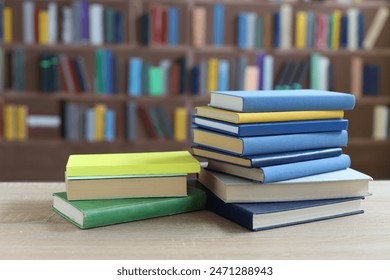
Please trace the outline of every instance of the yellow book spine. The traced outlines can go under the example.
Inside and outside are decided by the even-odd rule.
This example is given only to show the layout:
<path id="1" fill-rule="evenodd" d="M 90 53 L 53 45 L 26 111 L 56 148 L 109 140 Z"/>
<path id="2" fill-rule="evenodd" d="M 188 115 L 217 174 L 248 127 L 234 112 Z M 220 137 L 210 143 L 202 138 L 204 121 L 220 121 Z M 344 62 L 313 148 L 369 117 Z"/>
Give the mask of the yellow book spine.
<path id="1" fill-rule="evenodd" d="M 4 7 L 3 12 L 3 39 L 4 43 L 12 43 L 13 39 L 12 16 L 12 9 L 9 7 Z"/>
<path id="2" fill-rule="evenodd" d="M 26 105 L 18 105 L 16 108 L 16 139 L 20 141 L 24 141 L 27 140 L 27 127 L 26 123 L 27 119 L 28 109 Z"/>
<path id="3" fill-rule="evenodd" d="M 342 12 L 339 10 L 335 10 L 333 13 L 333 20 L 332 29 L 333 27 L 332 34 L 332 49 L 336 49 L 335 50 L 339 49 L 340 43 L 341 22 L 341 20 Z"/>
<path id="4" fill-rule="evenodd" d="M 299 120 L 309 120 L 320 119 L 343 118 L 345 112 L 341 110 L 325 110 L 323 111 L 298 111 L 276 112 L 250 113 L 237 113 L 239 122 L 237 123 L 268 122 L 288 121 Z"/>
<path id="5" fill-rule="evenodd" d="M 216 91 L 218 88 L 218 63 L 219 63 L 218 59 L 213 58 L 208 61 L 208 91 Z"/>
<path id="6" fill-rule="evenodd" d="M 186 108 L 183 107 L 179 107 L 175 109 L 174 114 L 174 139 L 179 142 L 183 142 L 187 140 L 187 122 L 188 124 L 187 117 L 187 112 Z"/>
<path id="7" fill-rule="evenodd" d="M 105 121 L 106 106 L 103 104 L 97 104 L 95 107 L 95 140 L 98 141 L 104 141 Z"/>
<path id="8" fill-rule="evenodd" d="M 48 24 L 49 16 L 47 11 L 43 10 L 39 11 L 39 17 L 38 15 L 39 21 L 39 43 L 42 44 L 48 44 L 49 40 L 49 28 Z"/>
<path id="9" fill-rule="evenodd" d="M 15 140 L 16 136 L 15 129 L 16 131 L 15 110 L 16 109 L 14 105 L 5 105 L 4 108 L 4 139 L 10 141 Z"/>
<path id="10" fill-rule="evenodd" d="M 295 40 L 295 44 L 297 49 L 304 49 L 306 46 L 307 26 L 307 13 L 303 11 L 298 11 L 296 15 L 296 21 Z"/>

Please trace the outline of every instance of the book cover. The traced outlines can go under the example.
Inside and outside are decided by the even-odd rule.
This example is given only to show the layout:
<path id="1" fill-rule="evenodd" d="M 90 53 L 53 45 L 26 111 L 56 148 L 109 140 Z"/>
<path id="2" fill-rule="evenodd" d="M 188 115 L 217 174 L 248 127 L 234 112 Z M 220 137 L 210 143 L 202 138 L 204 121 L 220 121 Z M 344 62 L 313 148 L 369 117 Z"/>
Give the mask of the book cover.
<path id="1" fill-rule="evenodd" d="M 350 168 L 336 171 L 298 178 L 289 180 L 266 184 L 262 184 L 254 181 L 202 168 L 198 179 L 205 187 L 211 191 L 226 203 L 233 203 L 240 202 L 244 203 L 259 202 L 303 201 L 308 200 L 330 199 L 339 198 L 363 196 L 370 195 L 369 190 L 369 183 L 373 179 L 367 175 Z"/>
<path id="2" fill-rule="evenodd" d="M 240 112 L 263 112 L 320 110 L 350 110 L 354 108 L 355 103 L 355 99 L 353 95 L 344 93 L 321 90 L 312 90 L 307 89 L 303 90 L 283 90 L 261 91 L 212 91 L 210 94 L 210 106 L 218 108 Z"/>
<path id="3" fill-rule="evenodd" d="M 335 131 L 346 130 L 348 126 L 348 120 L 344 119 L 311 120 L 305 121 L 272 122 L 268 123 L 260 123 L 240 124 L 238 125 L 211 119 L 199 117 L 195 117 L 194 122 L 197 126 L 219 132 L 241 137 L 250 136 L 273 135 L 314 132 L 329 131 Z"/>
<path id="4" fill-rule="evenodd" d="M 364 213 L 361 207 L 361 203 L 362 197 L 307 201 L 283 202 L 255 203 L 225 203 L 211 192 L 207 191 L 207 199 L 206 208 L 209 210 L 246 228 L 253 231 L 267 230 L 282 227 L 296 225 L 347 216 Z"/>
<path id="5" fill-rule="evenodd" d="M 209 159 L 208 161 L 207 168 L 213 170 L 223 173 L 261 182 L 265 184 L 275 182 L 288 180 L 308 176 L 345 169 L 350 167 L 351 161 L 348 155 L 342 154 L 341 156 L 325 158 L 290 163 L 257 168 L 245 167 L 225 162 Z"/>
<path id="6" fill-rule="evenodd" d="M 110 225 L 127 222 L 182 213 L 204 209 L 206 200 L 205 193 L 199 189 L 188 187 L 188 196 L 183 197 L 161 198 L 139 198 L 113 199 L 86 201 L 68 201 L 65 192 L 53 194 L 53 210 L 60 215 L 77 226 L 83 229 Z"/>
<path id="7" fill-rule="evenodd" d="M 333 147 L 342 147 L 347 145 L 347 130 L 339 131 L 324 132 L 291 134 L 281 135 L 260 136 L 252 137 L 242 137 L 238 138 L 233 136 L 219 133 L 212 131 L 195 128 L 193 131 L 194 137 L 193 142 L 201 146 L 208 147 L 234 154 L 245 156 L 249 155 L 268 154 L 280 152 L 296 151 L 308 149 L 313 149 Z"/>
<path id="8" fill-rule="evenodd" d="M 130 153 L 102 154 L 90 154 L 70 155 L 66 167 L 66 172 L 67 176 L 93 176 L 114 175 L 159 174 L 177 174 L 198 173 L 200 168 L 199 163 L 188 151 L 175 151 L 171 152 Z"/>
<path id="9" fill-rule="evenodd" d="M 211 149 L 198 146 L 192 148 L 193 155 L 207 159 L 212 159 L 220 161 L 227 162 L 247 167 L 262 167 L 285 164 L 290 163 L 311 160 L 330 157 L 334 157 L 338 156 L 342 154 L 342 148 L 337 147 L 333 148 L 327 148 L 307 150 L 269 154 L 261 155 L 245 156 L 241 156 L 233 155 L 216 150 Z"/>

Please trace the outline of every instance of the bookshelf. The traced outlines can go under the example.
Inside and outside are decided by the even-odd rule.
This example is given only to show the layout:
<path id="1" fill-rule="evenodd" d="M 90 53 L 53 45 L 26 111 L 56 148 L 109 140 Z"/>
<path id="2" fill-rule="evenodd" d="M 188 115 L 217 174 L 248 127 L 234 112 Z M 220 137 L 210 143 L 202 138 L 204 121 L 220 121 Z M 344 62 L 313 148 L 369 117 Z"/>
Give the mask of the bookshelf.
<path id="1" fill-rule="evenodd" d="M 229 64 L 228 89 L 235 89 L 236 85 L 233 78 L 237 72 L 236 61 L 239 57 L 246 57 L 248 65 L 256 65 L 257 53 L 261 51 L 273 57 L 273 80 L 276 81 L 285 61 L 290 60 L 297 62 L 308 61 L 314 52 L 328 58 L 333 69 L 332 90 L 351 93 L 352 84 L 353 58 L 358 57 L 363 63 L 376 65 L 379 69 L 378 84 L 379 92 L 374 96 L 362 94 L 358 96 L 355 109 L 345 115 L 350 120 L 349 133 L 349 145 L 345 150 L 351 157 L 353 167 L 371 175 L 376 179 L 390 178 L 390 143 L 389 139 L 373 140 L 373 112 L 376 105 L 390 106 L 390 82 L 386 75 L 390 70 L 390 37 L 384 36 L 390 29 L 390 19 L 386 20 L 382 31 L 372 49 L 358 48 L 351 50 L 346 47 L 336 49 L 311 47 L 300 49 L 295 48 L 295 16 L 298 11 L 310 11 L 331 14 L 335 9 L 345 13 L 351 8 L 356 8 L 364 17 L 363 34 L 366 35 L 375 18 L 379 7 L 390 7 L 389 1 L 364 1 L 349 6 L 331 0 L 318 2 L 288 1 L 292 12 L 291 47 L 285 48 L 275 47 L 272 41 L 273 32 L 267 35 L 265 29 L 262 47 L 243 49 L 237 47 L 237 20 L 240 12 L 254 12 L 263 19 L 264 28 L 273 24 L 273 14 L 286 4 L 263 0 L 256 1 L 244 0 L 239 2 L 228 0 L 215 1 L 209 0 L 161 0 L 157 1 L 101 0 L 88 1 L 89 5 L 101 4 L 103 8 L 102 28 L 112 32 L 99 31 L 101 42 L 95 43 L 82 37 L 83 25 L 79 26 L 80 33 L 73 31 L 68 42 L 64 42 L 64 8 L 70 7 L 80 12 L 73 5 L 83 1 L 58 0 L 32 0 L 37 10 L 47 10 L 50 3 L 57 4 L 56 43 L 25 43 L 23 15 L 23 0 L 3 0 L 1 5 L 12 9 L 12 42 L 2 41 L 2 73 L 0 97 L 0 107 L 4 112 L 5 105 L 27 105 L 29 115 L 57 116 L 62 123 L 55 127 L 27 127 L 28 137 L 21 141 L 10 141 L 0 133 L 0 180 L 5 181 L 62 181 L 65 164 L 69 154 L 86 153 L 132 152 L 189 149 L 191 143 L 190 122 L 192 107 L 208 104 L 207 90 L 200 89 L 194 94 L 192 86 L 193 68 L 210 59 L 226 60 Z M 184 57 L 186 63 L 180 77 L 185 77 L 185 88 L 174 93 L 170 84 L 155 96 L 144 91 L 139 97 L 128 93 L 128 61 L 135 56 L 150 66 L 161 66 L 164 59 L 172 65 Z M 40 82 L 41 76 L 38 64 L 42 52 L 56 55 L 65 54 L 71 60 L 81 59 L 85 65 L 87 74 L 84 78 L 91 84 L 90 89 L 77 94 L 67 91 L 62 81 L 53 93 L 42 92 Z M 84 111 L 100 103 L 115 112 L 114 139 L 104 141 L 84 140 L 88 125 L 82 121 L 77 122 L 79 136 L 71 140 L 64 130 L 71 117 L 65 117 L 66 103 L 82 107 L 80 116 L 84 116 Z M 181 126 L 187 136 L 185 141 L 176 141 L 174 136 L 163 132 L 163 137 L 154 131 L 154 139 L 139 114 L 133 115 L 135 121 L 128 118 L 128 103 L 148 109 L 162 107 L 166 113 L 168 121 L 174 130 L 176 108 L 185 108 L 187 115 Z M 96 52 L 103 49 L 111 51 L 115 59 L 117 75 L 116 88 L 112 94 L 98 93 L 95 85 L 96 69 Z M 176 33 L 168 35 L 170 23 L 168 15 L 162 42 L 154 42 L 152 31 L 145 35 L 145 22 L 144 15 L 151 11 L 152 4 L 161 4 L 167 13 L 178 13 L 177 26 L 173 25 Z M 9 61 L 8 53 L 14 54 L 16 49 L 24 49 L 24 62 L 22 71 L 13 73 L 22 76 L 22 90 L 15 88 L 15 77 L 10 77 L 13 67 Z M 199 45 L 194 44 L 194 10 L 199 7 L 206 10 L 204 43 Z M 216 3 L 222 4 L 224 11 L 223 43 L 219 45 L 214 44 L 213 28 L 214 20 L 213 15 Z M 129 136 L 130 124 L 136 123 L 136 136 Z M 110 28 L 110 13 L 114 15 L 111 19 L 120 31 Z M 0 119 L 1 130 L 5 127 L 5 117 L 2 112 Z M 302 87 L 310 87 L 308 77 Z M 146 36 L 150 44 L 143 44 Z M 169 71 L 169 81 L 173 77 Z M 91 39 L 93 30 L 89 29 Z M 153 24 L 149 17 L 148 23 Z"/>

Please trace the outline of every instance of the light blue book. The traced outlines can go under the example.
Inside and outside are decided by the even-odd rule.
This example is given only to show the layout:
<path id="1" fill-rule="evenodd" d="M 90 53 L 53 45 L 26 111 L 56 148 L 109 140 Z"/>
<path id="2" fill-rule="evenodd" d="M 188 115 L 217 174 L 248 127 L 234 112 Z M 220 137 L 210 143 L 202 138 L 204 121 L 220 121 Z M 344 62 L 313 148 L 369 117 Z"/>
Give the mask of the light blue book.
<path id="1" fill-rule="evenodd" d="M 131 96 L 140 96 L 142 92 L 142 65 L 143 63 L 141 58 L 137 57 L 134 57 L 129 59 L 128 64 L 128 94 Z"/>
<path id="2" fill-rule="evenodd" d="M 273 88 L 273 77 L 274 59 L 272 55 L 266 55 L 264 56 L 263 67 L 263 74 L 262 72 L 263 78 L 263 90 L 272 90 Z"/>
<path id="3" fill-rule="evenodd" d="M 219 60 L 218 67 L 218 89 L 221 90 L 228 90 L 229 78 L 229 62 L 226 60 Z"/>
<path id="4" fill-rule="evenodd" d="M 94 108 L 88 108 L 86 109 L 85 128 L 85 139 L 90 142 L 94 142 L 96 140 L 95 133 L 95 112 Z"/>
<path id="5" fill-rule="evenodd" d="M 115 140 L 115 128 L 116 118 L 115 111 L 111 109 L 107 109 L 105 113 L 105 125 L 104 130 L 105 128 L 104 135 L 105 141 L 111 142 Z"/>
<path id="6" fill-rule="evenodd" d="M 213 32 L 213 41 L 214 45 L 219 46 L 223 45 L 224 41 L 224 5 L 222 4 L 215 4 L 214 7 L 214 16 L 213 23 L 214 21 Z"/>
<path id="7" fill-rule="evenodd" d="M 169 7 L 167 12 L 168 14 L 168 44 L 171 45 L 177 45 L 178 43 L 179 29 L 179 16 L 178 9 L 175 7 Z"/>
<path id="8" fill-rule="evenodd" d="M 104 79 L 104 92 L 107 94 L 113 93 L 113 75 L 112 71 L 113 59 L 113 55 L 111 51 L 107 49 L 105 50 L 104 51 L 104 63 L 103 67 Z"/>
<path id="9" fill-rule="evenodd" d="M 238 48 L 242 49 L 246 49 L 247 47 L 247 13 L 243 12 L 240 12 L 238 16 L 237 40 L 237 44 Z"/>

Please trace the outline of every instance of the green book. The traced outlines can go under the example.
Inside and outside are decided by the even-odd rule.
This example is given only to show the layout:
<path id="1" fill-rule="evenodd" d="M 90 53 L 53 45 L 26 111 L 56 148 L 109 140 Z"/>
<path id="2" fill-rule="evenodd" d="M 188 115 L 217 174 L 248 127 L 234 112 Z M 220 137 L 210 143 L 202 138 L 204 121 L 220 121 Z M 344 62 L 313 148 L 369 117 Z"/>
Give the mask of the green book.
<path id="1" fill-rule="evenodd" d="M 313 89 L 319 89 L 319 78 L 320 80 L 319 73 L 319 66 L 320 54 L 316 53 L 313 53 L 310 58 L 310 88 Z"/>
<path id="2" fill-rule="evenodd" d="M 95 53 L 95 71 L 96 89 L 96 93 L 101 94 L 104 92 L 104 50 L 102 49 L 98 49 Z"/>
<path id="3" fill-rule="evenodd" d="M 109 8 L 107 8 L 104 13 L 105 21 L 105 38 L 106 43 L 111 44 L 115 43 L 114 42 L 114 28 L 115 30 L 114 23 L 114 15 L 115 13 L 113 9 Z"/>
<path id="4" fill-rule="evenodd" d="M 258 49 L 263 48 L 263 21 L 261 17 L 257 17 L 256 20 L 256 30 L 255 47 Z"/>
<path id="5" fill-rule="evenodd" d="M 80 228 L 85 229 L 116 224 L 176 214 L 205 209 L 206 195 L 202 190 L 189 186 L 187 190 L 188 196 L 182 197 L 156 198 L 138 198 L 116 199 L 94 200 L 89 200 L 69 201 L 65 192 L 53 193 L 53 210 L 61 216 Z"/>
<path id="6" fill-rule="evenodd" d="M 158 96 L 162 94 L 162 81 L 163 73 L 161 68 L 153 66 L 149 68 L 149 92 L 151 96 Z"/>

